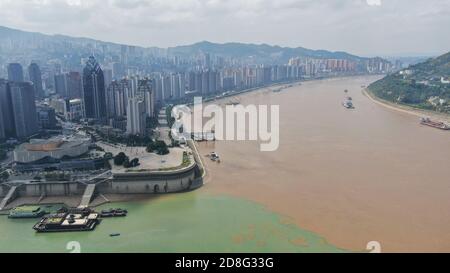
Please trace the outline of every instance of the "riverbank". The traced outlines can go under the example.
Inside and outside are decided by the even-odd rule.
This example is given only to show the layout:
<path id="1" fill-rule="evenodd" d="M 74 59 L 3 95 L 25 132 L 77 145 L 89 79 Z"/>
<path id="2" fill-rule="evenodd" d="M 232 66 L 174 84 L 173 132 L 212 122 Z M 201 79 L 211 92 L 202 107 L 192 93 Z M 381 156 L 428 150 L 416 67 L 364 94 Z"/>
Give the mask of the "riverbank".
<path id="1" fill-rule="evenodd" d="M 242 90 L 235 91 L 231 91 L 225 92 L 228 94 L 223 95 L 203 98 L 203 102 L 206 103 L 218 100 L 221 100 L 246 94 L 263 90 L 267 90 L 273 91 L 280 88 L 284 89 L 293 87 L 289 85 L 300 85 L 303 83 L 327 80 L 337 79 L 341 79 L 364 76 L 365 75 L 356 74 L 352 75 L 337 75 L 329 76 L 325 77 L 309 78 L 298 79 L 289 81 L 273 83 L 266 85 L 251 88 Z M 193 103 L 187 103 L 186 106 L 193 106 Z M 373 74 L 376 76 L 377 74 Z"/>
<path id="2" fill-rule="evenodd" d="M 365 89 L 361 92 L 366 96 L 372 101 L 377 104 L 390 109 L 404 113 L 405 113 L 419 117 L 428 117 L 434 120 L 445 122 L 450 124 L 450 115 L 445 113 L 441 113 L 434 111 L 416 108 L 412 106 L 390 102 L 378 97 L 369 90 Z"/>

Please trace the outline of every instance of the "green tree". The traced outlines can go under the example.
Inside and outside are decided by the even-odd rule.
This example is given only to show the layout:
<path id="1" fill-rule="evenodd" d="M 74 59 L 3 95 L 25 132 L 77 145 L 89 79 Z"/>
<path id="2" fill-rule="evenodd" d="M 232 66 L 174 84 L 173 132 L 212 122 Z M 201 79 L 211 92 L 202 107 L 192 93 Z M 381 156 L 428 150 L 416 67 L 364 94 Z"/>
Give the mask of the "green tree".
<path id="1" fill-rule="evenodd" d="M 160 155 L 164 155 L 169 153 L 169 150 L 165 142 L 163 141 L 158 140 L 151 143 L 147 146 L 147 152 L 151 153 L 154 152 Z"/>
<path id="2" fill-rule="evenodd" d="M 125 161 L 128 157 L 124 154 L 126 153 L 120 152 L 119 154 L 114 157 L 114 163 L 116 166 L 120 166 L 124 164 Z"/>

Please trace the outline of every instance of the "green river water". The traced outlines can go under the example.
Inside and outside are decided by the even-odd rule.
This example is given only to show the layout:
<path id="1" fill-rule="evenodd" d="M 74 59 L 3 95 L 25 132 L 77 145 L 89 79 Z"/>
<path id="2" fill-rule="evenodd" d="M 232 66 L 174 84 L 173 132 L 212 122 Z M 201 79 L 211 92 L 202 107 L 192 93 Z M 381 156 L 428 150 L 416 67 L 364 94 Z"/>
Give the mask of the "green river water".
<path id="1" fill-rule="evenodd" d="M 104 219 L 94 232 L 55 233 L 37 234 L 31 228 L 38 219 L 9 219 L 5 216 L 0 216 L 0 252 L 70 252 L 66 248 L 68 242 L 73 241 L 79 242 L 81 246 L 81 252 L 237 252 L 342 252 L 344 251 L 327 243 L 322 237 L 291 224 L 288 218 L 279 215 L 268 211 L 262 206 L 246 200 L 223 196 L 217 196 L 199 192 L 162 196 L 148 200 L 132 202 L 108 204 L 98 208 L 98 210 L 113 207 L 127 208 L 129 212 L 128 217 Z M 120 237 L 109 237 L 113 233 L 121 233 Z"/>

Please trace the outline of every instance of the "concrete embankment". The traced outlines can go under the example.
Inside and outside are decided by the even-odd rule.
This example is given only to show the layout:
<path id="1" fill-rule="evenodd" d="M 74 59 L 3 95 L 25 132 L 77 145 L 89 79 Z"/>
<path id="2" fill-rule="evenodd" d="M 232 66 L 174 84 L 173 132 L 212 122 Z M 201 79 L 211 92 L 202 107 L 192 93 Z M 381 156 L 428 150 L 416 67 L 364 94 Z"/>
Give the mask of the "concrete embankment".
<path id="1" fill-rule="evenodd" d="M 9 196 L 10 187 L 6 188 L 6 185 L 1 185 L 1 192 L 4 198 L 0 199 L 0 201 L 7 199 L 5 203 L 5 208 L 8 208 L 7 204 L 17 198 L 23 198 L 29 205 L 31 196 L 36 200 L 48 199 L 48 197 L 56 197 L 59 203 L 67 198 L 79 197 L 79 205 L 84 207 L 89 205 L 97 196 L 105 194 L 158 194 L 182 192 L 197 189 L 203 185 L 203 165 L 196 149 L 192 149 L 194 160 L 187 166 L 172 170 L 167 170 L 144 172 L 129 172 L 113 174 L 112 178 L 104 180 L 95 184 L 95 185 L 78 182 L 57 181 L 53 182 L 40 182 L 18 185 L 14 191 L 14 195 Z M 13 204 L 17 205 L 18 201 Z"/>

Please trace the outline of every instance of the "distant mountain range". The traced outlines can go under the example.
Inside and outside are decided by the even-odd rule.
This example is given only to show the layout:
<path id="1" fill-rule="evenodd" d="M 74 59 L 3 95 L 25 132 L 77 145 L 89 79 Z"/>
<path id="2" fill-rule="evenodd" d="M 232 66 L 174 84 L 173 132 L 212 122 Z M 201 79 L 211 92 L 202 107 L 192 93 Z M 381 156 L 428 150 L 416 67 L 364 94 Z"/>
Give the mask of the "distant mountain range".
<path id="1" fill-rule="evenodd" d="M 313 50 L 300 47 L 294 48 L 275 46 L 264 44 L 256 45 L 258 44 L 230 43 L 220 44 L 204 41 L 192 45 L 172 47 L 167 50 L 171 54 L 185 56 L 196 54 L 200 52 L 207 52 L 215 55 L 239 58 L 250 58 L 266 60 L 280 60 L 285 63 L 291 58 L 298 57 L 305 57 L 323 59 L 345 59 L 357 61 L 368 59 L 360 57 L 344 52 L 333 52 L 325 50 Z"/>
<path id="2" fill-rule="evenodd" d="M 369 90 L 374 94 L 379 97 L 392 102 L 406 104 L 421 108 L 450 113 L 450 52 L 436 58 L 431 58 L 424 62 L 417 64 L 393 74 L 391 74 L 369 86 Z"/>
<path id="3" fill-rule="evenodd" d="M 201 53 L 207 53 L 218 56 L 252 60 L 257 63 L 271 62 L 272 63 L 285 63 L 291 58 L 298 57 L 345 59 L 351 60 L 359 62 L 371 59 L 369 58 L 360 57 L 344 52 L 334 52 L 323 50 L 313 50 L 300 47 L 294 48 L 275 46 L 264 44 L 259 45 L 253 44 L 233 43 L 218 44 L 204 41 L 191 45 L 180 46 L 167 48 L 149 47 L 146 48 L 137 46 L 132 48 L 137 52 L 147 55 L 176 56 L 186 57 Z M 33 32 L 28 32 L 0 26 L 0 52 L 11 54 L 19 54 L 32 52 L 37 55 L 50 54 L 50 55 L 66 53 L 70 50 L 82 54 L 102 54 L 105 47 L 109 52 L 120 53 L 122 45 L 117 43 L 105 42 L 88 38 L 78 38 L 62 35 L 49 35 Z M 35 52 L 37 48 L 43 52 Z"/>

